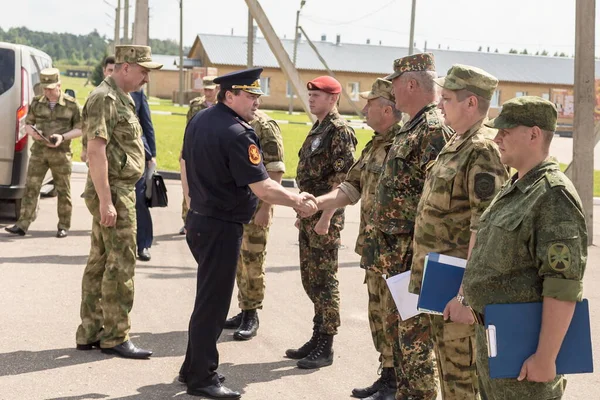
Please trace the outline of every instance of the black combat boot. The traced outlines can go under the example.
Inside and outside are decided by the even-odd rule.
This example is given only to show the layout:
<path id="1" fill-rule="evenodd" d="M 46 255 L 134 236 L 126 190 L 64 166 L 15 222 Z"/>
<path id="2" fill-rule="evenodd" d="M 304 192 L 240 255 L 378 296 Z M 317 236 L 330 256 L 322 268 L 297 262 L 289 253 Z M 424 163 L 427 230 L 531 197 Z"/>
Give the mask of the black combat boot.
<path id="1" fill-rule="evenodd" d="M 242 313 L 242 321 L 238 329 L 234 332 L 233 337 L 236 340 L 249 340 L 256 335 L 259 327 L 259 320 L 256 308 L 253 310 L 244 310 Z"/>
<path id="2" fill-rule="evenodd" d="M 368 397 L 363 400 L 395 400 L 396 396 L 397 387 L 397 383 L 394 368 L 389 368 L 388 375 L 387 385 L 378 390 L 378 391 L 369 397 Z M 415 397 L 415 399 L 422 399 L 419 397 Z M 383 376 L 383 370 L 382 372 L 382 378 Z M 421 398 L 424 400 L 426 398 Z"/>
<path id="3" fill-rule="evenodd" d="M 226 320 L 224 325 L 224 329 L 237 329 L 241 326 L 243 312 L 240 312 L 240 313 Z"/>
<path id="4" fill-rule="evenodd" d="M 391 385 L 391 382 L 395 382 L 395 375 L 394 368 L 390 367 L 383 367 L 381 371 L 380 377 L 370 386 L 363 388 L 356 388 L 352 390 L 352 396 L 359 398 L 366 398 Z"/>
<path id="5" fill-rule="evenodd" d="M 316 348 L 320 336 L 319 329 L 316 325 L 313 329 L 313 334 L 309 341 L 297 349 L 290 349 L 286 350 L 286 356 L 291 359 L 297 359 L 299 360 L 304 358 L 309 355 L 314 348 Z"/>
<path id="6" fill-rule="evenodd" d="M 333 335 L 321 334 L 318 339 L 317 346 L 304 358 L 297 362 L 297 366 L 302 369 L 315 369 L 331 365 L 333 362 L 333 351 L 332 347 L 333 343 Z"/>

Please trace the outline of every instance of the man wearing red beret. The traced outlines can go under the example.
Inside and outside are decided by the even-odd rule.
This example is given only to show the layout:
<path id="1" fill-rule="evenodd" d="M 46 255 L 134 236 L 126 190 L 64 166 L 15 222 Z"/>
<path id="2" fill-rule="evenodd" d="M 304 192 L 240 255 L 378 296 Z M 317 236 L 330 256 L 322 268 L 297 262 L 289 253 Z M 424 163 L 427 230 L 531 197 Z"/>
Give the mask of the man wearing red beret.
<path id="1" fill-rule="evenodd" d="M 286 350 L 286 357 L 299 360 L 297 364 L 299 368 L 312 369 L 327 366 L 333 364 L 333 338 L 340 324 L 339 295 L 337 275 L 338 265 L 338 250 L 340 243 L 340 233 L 344 224 L 344 208 L 321 211 L 310 217 L 296 220 L 296 226 L 299 230 L 299 246 L 301 277 L 304 289 L 314 305 L 313 334 L 309 341 L 299 348 Z M 316 196 L 326 194 L 343 182 L 347 172 L 354 163 L 354 153 L 357 142 L 354 131 L 338 113 L 336 106 L 342 89 L 340 83 L 330 76 L 321 76 L 307 83 L 310 111 L 319 119 L 313 126 L 300 150 L 296 180 L 300 189 Z"/>

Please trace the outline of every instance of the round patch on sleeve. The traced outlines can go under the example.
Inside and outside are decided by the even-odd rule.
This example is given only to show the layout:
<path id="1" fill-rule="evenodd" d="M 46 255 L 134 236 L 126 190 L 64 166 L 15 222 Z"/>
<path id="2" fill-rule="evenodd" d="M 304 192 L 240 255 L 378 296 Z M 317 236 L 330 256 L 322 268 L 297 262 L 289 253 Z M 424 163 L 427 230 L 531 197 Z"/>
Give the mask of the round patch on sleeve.
<path id="1" fill-rule="evenodd" d="M 570 249 L 566 244 L 562 243 L 553 243 L 548 249 L 548 261 L 551 268 L 555 271 L 559 272 L 563 272 L 567 270 L 571 267 L 572 261 L 572 255 Z"/>
<path id="2" fill-rule="evenodd" d="M 334 169 L 336 172 L 340 172 L 343 171 L 345 164 L 344 160 L 341 158 L 339 158 L 335 160 L 333 165 Z"/>
<path id="3" fill-rule="evenodd" d="M 484 200 L 489 198 L 493 196 L 495 192 L 495 180 L 494 176 L 488 173 L 476 173 L 474 180 L 474 192 L 476 196 L 480 199 Z"/>
<path id="4" fill-rule="evenodd" d="M 257 165 L 261 162 L 261 156 L 260 152 L 258 148 L 255 144 L 251 144 L 248 148 L 248 150 L 249 160 L 252 164 Z"/>

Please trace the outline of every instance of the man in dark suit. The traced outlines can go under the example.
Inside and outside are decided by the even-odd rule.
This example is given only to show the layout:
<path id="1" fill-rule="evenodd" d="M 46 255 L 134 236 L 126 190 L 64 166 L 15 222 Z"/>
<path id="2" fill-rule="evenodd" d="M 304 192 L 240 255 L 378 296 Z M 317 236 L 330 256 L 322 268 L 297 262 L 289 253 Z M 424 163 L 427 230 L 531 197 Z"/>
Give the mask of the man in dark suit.
<path id="1" fill-rule="evenodd" d="M 146 193 L 146 176 L 156 165 L 156 147 L 154 130 L 151 119 L 149 106 L 143 90 L 132 92 L 131 95 L 135 103 L 136 113 L 143 131 L 142 139 L 144 146 L 146 165 L 145 173 L 142 177 L 136 184 L 136 204 L 137 226 L 137 250 L 138 258 L 142 261 L 149 261 L 151 257 L 149 250 L 152 244 L 153 238 L 153 228 L 151 214 L 146 202 L 145 191 Z"/>

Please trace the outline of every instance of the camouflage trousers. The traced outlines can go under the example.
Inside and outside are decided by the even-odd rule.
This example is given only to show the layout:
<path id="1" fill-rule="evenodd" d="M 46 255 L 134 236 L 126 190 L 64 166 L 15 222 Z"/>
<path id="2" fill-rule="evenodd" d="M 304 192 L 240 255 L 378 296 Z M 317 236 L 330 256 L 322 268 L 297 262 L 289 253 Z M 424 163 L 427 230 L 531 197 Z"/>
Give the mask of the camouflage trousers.
<path id="1" fill-rule="evenodd" d="M 558 375 L 552 382 L 542 383 L 523 381 L 520 382 L 515 379 L 491 379 L 489 371 L 487 341 L 485 329 L 482 325 L 475 325 L 475 332 L 477 352 L 476 357 L 476 362 L 479 379 L 481 400 L 519 400 L 523 399 L 532 400 L 557 400 L 562 399 L 567 382 L 563 375 Z"/>
<path id="2" fill-rule="evenodd" d="M 237 267 L 236 276 L 236 280 L 238 288 L 238 295 L 239 309 L 246 310 L 262 309 L 262 303 L 264 298 L 265 286 L 264 280 L 265 274 L 264 265 L 269 227 L 263 228 L 251 222 L 243 225 L 243 235 L 240 254 Z"/>
<path id="3" fill-rule="evenodd" d="M 394 361 L 392 349 L 392 342 L 388 336 L 387 317 L 390 301 L 393 305 L 393 299 L 384 278 L 380 273 L 370 270 L 366 270 L 365 281 L 368 292 L 368 318 L 374 345 L 380 355 L 379 360 L 383 368 L 394 367 Z"/>
<path id="4" fill-rule="evenodd" d="M 30 225 L 35 219 L 37 215 L 38 200 L 44 177 L 50 168 L 54 184 L 58 196 L 57 201 L 57 211 L 59 219 L 57 228 L 68 230 L 71 224 L 72 206 L 70 184 L 70 180 L 72 168 L 71 160 L 73 155 L 69 152 L 65 152 L 46 147 L 39 150 L 33 151 L 30 158 L 28 168 L 25 192 L 22 202 L 20 216 L 16 225 L 25 231 L 27 231 Z"/>
<path id="5" fill-rule="evenodd" d="M 475 361 L 476 347 L 474 326 L 445 321 L 441 315 L 430 315 L 432 336 L 435 344 L 435 352 L 442 397 L 446 400 L 473 400 L 478 399 L 479 388 Z"/>
<path id="6" fill-rule="evenodd" d="M 80 312 L 82 321 L 77 330 L 76 337 L 77 344 L 87 344 L 100 340 L 103 348 L 113 347 L 129 339 L 130 321 L 129 314 L 133 306 L 134 292 L 134 272 L 136 261 L 136 228 L 135 191 L 133 187 L 129 190 L 111 188 L 112 200 L 117 212 L 116 226 L 111 228 L 100 226 L 99 200 L 97 196 L 85 199 L 86 204 L 93 217 L 90 254 L 82 279 L 82 299 Z"/>
<path id="7" fill-rule="evenodd" d="M 437 396 L 437 389 L 434 376 L 433 344 L 428 315 L 420 314 L 405 321 L 401 321 L 393 300 L 388 310 L 387 322 L 388 334 L 392 343 L 394 366 L 398 388 L 396 394 L 396 400 L 434 400 Z"/>
<path id="8" fill-rule="evenodd" d="M 314 313 L 313 324 L 321 334 L 337 335 L 337 329 L 340 325 L 340 307 L 339 284 L 337 277 L 338 263 L 338 252 L 340 232 L 339 228 L 332 224 L 327 235 L 318 235 L 312 230 L 317 219 L 303 219 L 300 224 L 299 241 L 299 249 L 301 278 L 304 289 L 314 306 Z"/>

